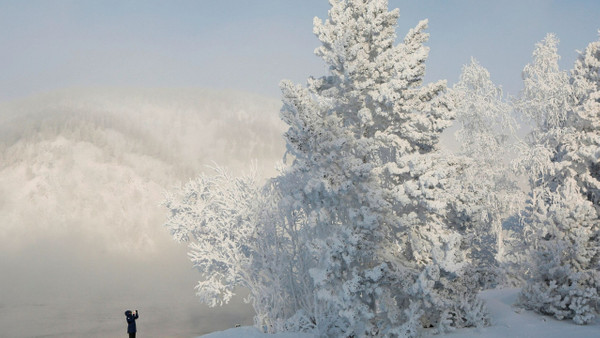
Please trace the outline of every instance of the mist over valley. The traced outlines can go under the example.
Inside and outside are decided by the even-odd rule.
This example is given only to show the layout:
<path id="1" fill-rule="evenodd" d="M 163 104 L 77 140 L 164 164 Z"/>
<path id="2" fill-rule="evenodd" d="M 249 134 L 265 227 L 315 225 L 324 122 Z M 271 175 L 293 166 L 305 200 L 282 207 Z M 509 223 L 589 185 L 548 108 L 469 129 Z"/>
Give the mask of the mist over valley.
<path id="1" fill-rule="evenodd" d="M 224 309 L 209 309 L 195 300 L 193 287 L 199 277 L 186 258 L 186 245 L 175 243 L 162 225 L 168 211 L 160 205 L 166 191 L 218 165 L 238 174 L 251 172 L 253 166 L 263 178 L 275 174 L 275 165 L 284 152 L 283 125 L 278 116 L 280 103 L 276 100 L 240 92 L 185 89 L 64 89 L 2 104 L 0 110 L 0 246 L 2 253 L 0 268 L 3 272 L 0 302 L 0 325 L 10 337 L 47 336 L 106 336 L 124 329 L 123 310 L 137 306 L 141 313 L 140 330 L 145 336 L 200 333 L 230 327 L 236 322 L 251 323 L 251 310 L 239 299 Z M 31 322 L 29 313 L 38 319 Z"/>

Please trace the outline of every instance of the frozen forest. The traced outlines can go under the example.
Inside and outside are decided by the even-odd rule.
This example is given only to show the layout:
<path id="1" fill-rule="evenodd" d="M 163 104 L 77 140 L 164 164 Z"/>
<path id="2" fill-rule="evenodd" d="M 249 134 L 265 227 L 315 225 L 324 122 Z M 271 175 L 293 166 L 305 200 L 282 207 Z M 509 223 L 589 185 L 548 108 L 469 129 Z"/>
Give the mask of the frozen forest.
<path id="1" fill-rule="evenodd" d="M 332 337 L 415 337 L 427 332 L 442 333 L 464 327 L 483 327 L 493 321 L 478 292 L 501 287 L 519 287 L 518 307 L 582 325 L 591 323 L 600 312 L 600 39 L 584 47 L 571 70 L 559 69 L 558 38 L 550 33 L 534 46 L 531 62 L 522 69 L 523 87 L 518 96 L 508 97 L 492 82 L 490 73 L 475 59 L 463 67 L 459 82 L 449 88 L 444 80 L 424 84 L 428 47 L 427 20 L 421 21 L 397 43 L 396 28 L 400 11 L 388 9 L 388 0 L 332 0 L 327 20 L 314 19 L 314 33 L 322 44 L 314 51 L 328 67 L 324 76 L 309 78 L 305 86 L 286 81 L 280 83 L 283 103 L 279 116 L 286 125 L 286 150 L 276 176 L 263 182 L 253 169 L 238 178 L 219 166 L 213 175 L 202 175 L 169 193 L 162 205 L 170 212 L 166 225 L 175 240 L 189 244 L 189 257 L 202 276 L 196 288 L 199 299 L 213 307 L 227 303 L 242 288 L 249 291 L 247 300 L 255 310 L 254 325 L 264 332 L 303 332 Z M 440 134 L 452 126 L 460 148 L 453 153 L 440 147 Z M 529 127 L 527 135 L 516 134 L 519 122 Z"/>

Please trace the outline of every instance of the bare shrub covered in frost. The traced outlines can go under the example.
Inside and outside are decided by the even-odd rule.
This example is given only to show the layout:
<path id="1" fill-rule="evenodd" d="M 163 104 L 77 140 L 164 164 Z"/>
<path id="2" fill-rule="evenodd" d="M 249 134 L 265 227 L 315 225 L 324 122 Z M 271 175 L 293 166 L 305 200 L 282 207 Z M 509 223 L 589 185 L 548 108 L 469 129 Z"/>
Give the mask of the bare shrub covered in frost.
<path id="1" fill-rule="evenodd" d="M 289 329 L 288 319 L 292 318 L 297 321 L 306 320 L 300 315 L 308 308 L 312 308 L 312 285 L 307 270 L 309 266 L 301 235 L 296 227 L 299 214 L 283 214 L 278 211 L 279 196 L 272 181 L 262 187 L 254 176 L 232 177 L 224 169 L 218 169 L 214 176 L 201 175 L 167 196 L 164 205 L 171 213 L 166 225 L 176 240 L 189 243 L 189 257 L 203 277 L 196 288 L 200 300 L 211 306 L 221 305 L 229 301 L 238 287 L 249 289 L 248 300 L 256 311 L 255 324 L 259 327 L 267 327 L 271 332 Z M 304 322 L 303 326 L 311 326 L 311 322 Z"/>

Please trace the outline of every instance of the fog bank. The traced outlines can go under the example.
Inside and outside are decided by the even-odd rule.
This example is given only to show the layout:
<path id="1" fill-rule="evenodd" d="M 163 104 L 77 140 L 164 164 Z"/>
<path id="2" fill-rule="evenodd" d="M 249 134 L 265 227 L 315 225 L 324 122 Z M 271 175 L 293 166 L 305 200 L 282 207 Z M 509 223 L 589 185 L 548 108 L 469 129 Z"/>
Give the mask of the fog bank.
<path id="1" fill-rule="evenodd" d="M 0 268 L 0 325 L 4 334 L 12 337 L 49 336 L 109 336 L 125 332 L 124 311 L 128 308 L 140 309 L 139 331 L 146 336 L 187 336 L 229 327 L 238 322 L 251 324 L 251 311 L 241 301 L 222 309 L 209 309 L 196 301 L 193 288 L 199 276 L 187 261 L 185 245 L 175 243 L 163 226 L 167 211 L 160 206 L 164 192 L 218 163 L 236 173 L 248 171 L 253 160 L 263 177 L 273 175 L 275 163 L 283 156 L 284 144 L 281 134 L 284 128 L 278 117 L 279 101 L 239 92 L 181 89 L 78 89 L 60 91 L 0 105 Z"/>

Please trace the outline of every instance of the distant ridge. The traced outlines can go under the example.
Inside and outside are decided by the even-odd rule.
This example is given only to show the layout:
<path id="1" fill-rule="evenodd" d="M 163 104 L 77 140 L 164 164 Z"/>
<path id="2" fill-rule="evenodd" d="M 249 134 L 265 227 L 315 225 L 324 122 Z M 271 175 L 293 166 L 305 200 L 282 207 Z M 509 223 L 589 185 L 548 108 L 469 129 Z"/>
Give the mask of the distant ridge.
<path id="1" fill-rule="evenodd" d="M 283 125 L 278 116 L 280 101 L 242 92 L 199 89 L 163 89 L 97 88 L 62 90 L 0 104 L 0 217 L 3 223 L 0 229 L 0 243 L 5 250 L 15 250 L 55 236 L 75 236 L 78 240 L 91 241 L 112 252 L 150 252 L 157 246 L 157 236 L 164 239 L 166 230 L 161 227 L 166 211 L 159 206 L 164 191 L 196 175 L 214 163 L 228 168 L 235 173 L 247 172 L 254 160 L 262 176 L 273 175 L 276 162 L 281 159 L 284 152 Z"/>

